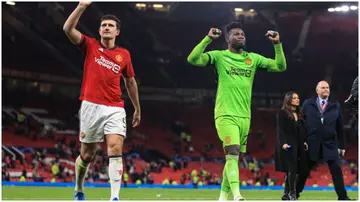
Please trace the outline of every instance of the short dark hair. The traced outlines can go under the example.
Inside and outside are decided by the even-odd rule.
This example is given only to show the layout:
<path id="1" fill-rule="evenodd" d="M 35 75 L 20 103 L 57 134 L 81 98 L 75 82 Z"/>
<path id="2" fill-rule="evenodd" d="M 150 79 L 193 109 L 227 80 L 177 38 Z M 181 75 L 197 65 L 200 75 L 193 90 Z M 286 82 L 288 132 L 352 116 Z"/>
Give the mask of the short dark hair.
<path id="1" fill-rule="evenodd" d="M 239 28 L 242 29 L 242 25 L 241 23 L 236 21 L 233 21 L 231 22 L 225 26 L 225 38 L 228 39 L 229 34 L 231 30 L 235 28 Z"/>
<path id="2" fill-rule="evenodd" d="M 121 22 L 116 16 L 111 14 L 109 14 L 102 16 L 101 21 L 101 22 L 105 20 L 112 20 L 116 22 L 116 28 L 119 29 L 121 28 Z"/>

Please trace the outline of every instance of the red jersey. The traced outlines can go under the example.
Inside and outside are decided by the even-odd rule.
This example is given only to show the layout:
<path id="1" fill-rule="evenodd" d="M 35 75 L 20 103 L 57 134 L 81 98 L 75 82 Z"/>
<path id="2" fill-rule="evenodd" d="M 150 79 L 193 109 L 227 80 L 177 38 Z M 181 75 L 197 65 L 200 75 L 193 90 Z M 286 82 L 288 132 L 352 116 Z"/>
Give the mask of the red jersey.
<path id="1" fill-rule="evenodd" d="M 94 38 L 91 38 L 83 34 L 79 45 L 85 53 L 84 69 L 81 93 L 79 99 L 95 103 L 109 106 L 124 107 L 124 102 L 121 97 L 122 94 L 120 84 L 121 77 L 130 78 L 135 76 L 129 51 L 125 49 L 116 46 L 110 49 L 105 48 L 100 42 Z"/>

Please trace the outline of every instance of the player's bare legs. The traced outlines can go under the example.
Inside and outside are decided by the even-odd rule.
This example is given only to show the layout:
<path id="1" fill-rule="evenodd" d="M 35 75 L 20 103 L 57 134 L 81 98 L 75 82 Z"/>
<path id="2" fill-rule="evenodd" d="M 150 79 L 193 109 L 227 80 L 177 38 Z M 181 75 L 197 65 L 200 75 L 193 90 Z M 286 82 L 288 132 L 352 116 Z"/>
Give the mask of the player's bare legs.
<path id="1" fill-rule="evenodd" d="M 96 143 L 83 143 L 82 141 L 81 146 L 80 154 L 77 158 L 75 162 L 76 183 L 75 190 L 75 195 L 79 196 L 75 198 L 79 200 L 84 200 L 84 180 L 87 172 L 90 165 L 90 163 L 94 158 L 96 154 Z"/>
<path id="2" fill-rule="evenodd" d="M 219 116 L 215 121 L 216 128 L 220 139 L 223 143 L 223 145 L 226 161 L 223 171 L 223 178 L 221 186 L 221 190 L 220 194 L 219 201 L 226 201 L 230 192 L 231 191 L 235 201 L 244 200 L 240 193 L 239 173 L 239 169 L 238 164 L 240 154 L 246 152 L 246 148 L 247 138 L 249 128 L 248 123 L 251 119 L 242 118 L 238 118 L 230 116 Z"/>
<path id="3" fill-rule="evenodd" d="M 107 151 L 109 159 L 109 166 L 108 170 L 109 174 L 111 189 L 111 196 L 110 200 L 117 200 L 119 199 L 119 195 L 123 170 L 122 155 L 122 151 L 124 138 L 125 137 L 118 134 L 107 134 L 106 137 Z"/>

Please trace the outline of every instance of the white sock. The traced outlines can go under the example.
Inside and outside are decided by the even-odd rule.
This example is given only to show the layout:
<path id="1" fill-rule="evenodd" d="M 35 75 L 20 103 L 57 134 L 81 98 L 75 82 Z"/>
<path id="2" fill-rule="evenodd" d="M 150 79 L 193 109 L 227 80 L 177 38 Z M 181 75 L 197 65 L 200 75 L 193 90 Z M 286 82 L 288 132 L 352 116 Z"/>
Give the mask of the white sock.
<path id="1" fill-rule="evenodd" d="M 234 201 L 238 201 L 243 199 L 244 198 L 240 195 L 242 194 L 238 195 L 234 197 Z"/>
<path id="2" fill-rule="evenodd" d="M 109 157 L 109 166 L 108 170 L 109 174 L 111 189 L 111 200 L 116 197 L 117 198 L 119 199 L 120 185 L 121 187 L 121 181 L 123 170 L 122 157 L 117 156 L 115 157 Z"/>
<path id="3" fill-rule="evenodd" d="M 76 181 L 75 192 L 84 192 L 83 188 L 84 186 L 84 180 L 87 172 L 89 168 L 90 163 L 89 162 L 85 162 L 82 160 L 80 156 L 78 156 L 75 162 L 75 167 Z"/>

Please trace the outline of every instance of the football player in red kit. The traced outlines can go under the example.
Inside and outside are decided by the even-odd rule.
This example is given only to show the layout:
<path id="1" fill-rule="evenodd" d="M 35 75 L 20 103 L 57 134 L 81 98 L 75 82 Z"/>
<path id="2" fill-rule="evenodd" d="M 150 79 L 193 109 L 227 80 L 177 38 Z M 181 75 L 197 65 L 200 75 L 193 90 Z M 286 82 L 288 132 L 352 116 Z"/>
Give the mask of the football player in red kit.
<path id="1" fill-rule="evenodd" d="M 80 124 L 79 138 L 81 142 L 81 148 L 80 155 L 75 161 L 76 184 L 74 194 L 75 200 L 85 200 L 84 191 L 84 181 L 90 162 L 94 159 L 96 150 L 96 143 L 106 141 L 109 160 L 109 175 L 111 187 L 111 200 L 119 200 L 119 195 L 123 170 L 122 155 L 123 142 L 126 135 L 126 114 L 124 108 L 124 102 L 121 98 L 120 78 L 123 77 L 128 94 L 135 109 L 132 125 L 134 128 L 140 124 L 140 108 L 137 84 L 134 76 L 134 72 L 129 51 L 115 45 L 115 39 L 120 33 L 120 21 L 115 15 L 106 15 L 101 18 L 99 33 L 101 37 L 100 41 L 80 33 L 76 28 L 80 17 L 85 10 L 92 2 L 82 0 L 66 21 L 63 27 L 65 33 L 72 43 L 80 47 L 85 55 L 83 78 L 80 99 L 82 101 L 79 114 Z"/>

